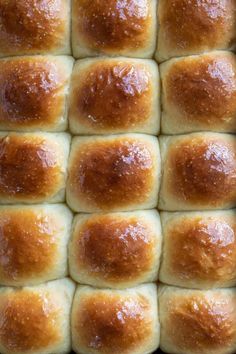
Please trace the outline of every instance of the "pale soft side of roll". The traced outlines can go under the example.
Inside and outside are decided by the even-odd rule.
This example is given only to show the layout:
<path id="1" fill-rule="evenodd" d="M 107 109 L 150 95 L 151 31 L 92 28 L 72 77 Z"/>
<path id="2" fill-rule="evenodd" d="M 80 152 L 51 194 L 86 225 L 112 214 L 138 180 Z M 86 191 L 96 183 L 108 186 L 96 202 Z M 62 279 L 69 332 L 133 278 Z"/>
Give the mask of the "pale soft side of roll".
<path id="1" fill-rule="evenodd" d="M 69 115 L 70 129 L 74 134 L 102 134 L 130 132 L 143 133 L 147 133 L 157 135 L 160 128 L 160 84 L 158 66 L 153 60 L 133 59 L 121 57 L 117 58 L 107 58 L 103 57 L 96 59 L 85 59 L 77 61 L 74 68 L 72 78 L 70 100 L 70 111 Z"/>
<path id="2" fill-rule="evenodd" d="M 210 0 L 158 0 L 158 35 L 156 57 L 158 61 L 163 61 L 172 57 L 183 56 L 219 49 L 235 49 L 236 45 L 236 27 L 235 18 L 236 4 L 234 0 L 218 0 L 214 1 Z"/>
<path id="3" fill-rule="evenodd" d="M 71 241 L 69 247 L 69 253 L 70 275 L 74 280 L 81 284 L 88 284 L 96 287 L 125 288 L 137 285 L 137 284 L 155 281 L 157 280 L 161 252 L 162 238 L 160 218 L 157 212 L 153 210 L 151 211 L 141 211 L 121 213 L 96 214 L 88 215 L 79 214 L 74 221 Z"/>
<path id="4" fill-rule="evenodd" d="M 26 0 L 1 0 L 0 5 L 0 56 L 4 57 L 8 56 L 17 55 L 46 54 L 51 54 L 55 55 L 62 54 L 71 54 L 70 37 L 70 14 L 71 12 L 69 0 L 43 0 L 38 1 Z"/>
<path id="5" fill-rule="evenodd" d="M 197 131 L 210 131 L 227 132 L 231 133 L 236 132 L 236 55 L 230 52 L 220 51 L 214 51 L 209 53 L 205 54 L 173 59 L 161 64 L 160 71 L 162 82 L 162 117 L 161 128 L 163 134 L 175 134 L 192 132 Z"/>
<path id="6" fill-rule="evenodd" d="M 13 57 L 0 60 L 0 130 L 31 131 L 62 131 L 67 129 L 67 99 L 69 88 L 70 78 L 74 61 L 72 57 L 62 56 L 23 56 L 21 57 Z"/>
<path id="7" fill-rule="evenodd" d="M 220 211 L 179 212 L 175 213 L 162 212 L 161 216 L 163 235 L 163 241 L 162 260 L 159 277 L 160 281 L 164 283 L 189 288 L 198 288 L 203 289 L 236 286 L 236 209 L 232 210 Z"/>
<path id="8" fill-rule="evenodd" d="M 191 290 L 165 286 L 161 286 L 158 293 L 160 324 L 161 331 L 160 342 L 160 346 L 162 351 L 169 354 L 234 354 L 236 351 L 236 289 Z"/>
<path id="9" fill-rule="evenodd" d="M 70 237 L 72 218 L 72 214 L 68 208 L 64 205 L 59 204 L 49 205 L 38 205 L 26 206 L 22 205 L 14 206 L 0 206 L 0 285 L 17 286 L 25 286 L 39 284 L 46 281 L 65 277 L 68 273 L 67 260 L 67 247 Z"/>
<path id="10" fill-rule="evenodd" d="M 68 169 L 67 192 L 67 203 L 73 210 L 78 212 L 117 211 L 126 211 L 140 209 L 150 209 L 156 207 L 157 203 L 161 167 L 158 141 L 156 137 L 142 134 L 122 134 L 122 135 L 79 137 L 73 138 Z"/>
<path id="11" fill-rule="evenodd" d="M 228 209 L 236 206 L 236 139 L 235 135 L 206 132 L 204 133 L 196 133 L 172 137 L 168 136 L 164 136 L 160 138 L 160 142 L 163 171 L 159 202 L 159 209 L 167 211 L 195 210 L 214 209 Z"/>
<path id="12" fill-rule="evenodd" d="M 76 291 L 72 309 L 72 346 L 74 351 L 78 354 L 106 354 L 110 353 L 119 354 L 146 354 L 154 352 L 159 347 L 159 340 L 160 330 L 158 316 L 156 285 L 152 284 L 147 284 L 124 290 L 118 290 L 98 289 L 85 286 L 79 286 Z"/>
<path id="13" fill-rule="evenodd" d="M 95 0 L 91 1 L 83 0 L 72 0 L 72 40 L 73 56 L 77 58 L 88 57 L 99 55 L 109 55 L 107 56 L 121 55 L 130 57 L 151 58 L 155 50 L 157 33 L 156 8 L 156 0 L 129 0 L 125 1 L 115 0 Z"/>
<path id="14" fill-rule="evenodd" d="M 1 354 L 62 354 L 70 353 L 71 349 L 70 318 L 71 309 L 75 286 L 71 280 L 67 279 L 63 279 L 32 287 L 17 288 L 5 287 L 0 287 L 0 350 Z"/>
<path id="15" fill-rule="evenodd" d="M 70 144 L 70 135 L 65 133 L 49 134 L 51 133 L 14 133 L 2 132 L 0 135 L 0 204 L 11 204 L 20 203 L 35 204 L 43 202 L 51 202 L 49 203 L 61 202 L 65 200 L 65 188 L 67 172 L 67 166 Z"/>

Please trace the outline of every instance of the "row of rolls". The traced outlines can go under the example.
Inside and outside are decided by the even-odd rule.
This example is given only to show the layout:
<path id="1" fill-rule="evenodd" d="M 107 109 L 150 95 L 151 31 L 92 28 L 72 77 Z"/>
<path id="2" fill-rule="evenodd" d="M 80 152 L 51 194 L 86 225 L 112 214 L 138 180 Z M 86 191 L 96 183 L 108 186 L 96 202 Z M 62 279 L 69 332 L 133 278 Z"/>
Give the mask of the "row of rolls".
<path id="1" fill-rule="evenodd" d="M 73 351 L 78 354 L 149 354 L 159 349 L 170 354 L 231 354 L 236 352 L 236 151 L 236 86 L 236 55 L 228 50 L 235 49 L 235 0 L 214 1 L 208 0 L 2 0 L 0 6 L 0 354 L 64 354 Z"/>

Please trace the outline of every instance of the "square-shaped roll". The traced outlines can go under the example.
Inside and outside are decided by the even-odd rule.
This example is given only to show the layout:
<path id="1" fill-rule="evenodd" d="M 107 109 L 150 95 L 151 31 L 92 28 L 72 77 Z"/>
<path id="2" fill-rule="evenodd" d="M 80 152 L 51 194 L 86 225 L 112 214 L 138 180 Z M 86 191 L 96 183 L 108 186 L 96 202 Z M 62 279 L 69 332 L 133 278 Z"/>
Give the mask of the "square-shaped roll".
<path id="1" fill-rule="evenodd" d="M 160 85 L 158 67 L 154 61 L 148 60 L 123 58 L 110 58 L 88 59 L 81 60 L 76 63 L 73 71 L 70 98 L 70 111 L 69 115 L 70 125 L 70 130 L 75 134 L 102 134 L 127 132 L 146 133 L 155 135 L 159 132 L 160 122 Z"/>
<path id="2" fill-rule="evenodd" d="M 163 170 L 159 202 L 159 209 L 169 211 L 216 209 L 227 209 L 236 206 L 236 136 L 228 134 L 222 134 L 206 132 L 207 133 L 195 133 L 187 135 L 181 135 L 173 137 L 167 136 L 160 137 L 161 154 L 162 158 Z"/>
<path id="3" fill-rule="evenodd" d="M 235 18 L 236 4 L 234 0 L 181 0 L 158 0 L 158 20 L 159 26 L 157 51 L 156 56 L 160 62 L 172 57 L 183 56 L 210 51 L 216 49 L 231 49 L 235 48 L 236 42 L 236 26 Z"/>
<path id="4" fill-rule="evenodd" d="M 6 133 L 0 133 L 0 204 L 6 204 L 25 203 L 29 204 L 45 202 L 61 202 L 65 200 L 65 188 L 67 172 L 67 163 L 70 145 L 70 135 L 65 133 L 58 134 L 42 133 Z"/>
<path id="5" fill-rule="evenodd" d="M 16 55 L 49 54 L 57 55 L 60 54 L 70 54 L 71 50 L 70 43 L 70 0 L 65 0 L 1 0 L 0 5 L 0 57 Z"/>
<path id="6" fill-rule="evenodd" d="M 140 209 L 147 209 L 155 207 L 157 203 L 161 168 L 159 146 L 157 138 L 152 136 L 140 134 L 124 134 L 101 137 L 77 137 L 73 139 L 68 168 L 67 193 L 67 202 L 74 211 L 81 212 L 114 211 L 124 211 Z"/>
<path id="7" fill-rule="evenodd" d="M 122 213 L 118 213 L 85 215 L 79 214 L 75 219 L 72 232 L 72 238 L 69 247 L 69 254 L 70 274 L 73 279 L 81 284 L 87 284 L 98 287 L 121 288 L 127 288 L 142 283 L 156 281 L 159 268 L 162 241 L 160 219 L 158 213 L 154 210 L 150 211 L 141 211 Z"/>
<path id="8" fill-rule="evenodd" d="M 161 350 L 166 353 L 185 354 L 232 354 L 236 352 L 236 292 L 235 288 L 231 289 L 195 290 L 163 286 L 159 290 L 159 310 L 161 334 L 160 343 Z"/>
<path id="9" fill-rule="evenodd" d="M 162 212 L 161 216 L 163 235 L 163 245 L 162 260 L 159 277 L 161 282 L 173 285 L 190 288 L 215 288 L 236 286 L 236 210 L 222 211 L 186 212 L 172 213 Z"/>
<path id="10" fill-rule="evenodd" d="M 151 58 L 155 50 L 157 30 L 156 27 L 156 0 L 128 0 L 124 1 L 116 0 L 72 0 L 72 43 L 73 55 L 77 58 L 95 56 L 100 54 L 113 56 L 118 55 L 122 55 L 132 57 Z"/>
<path id="11" fill-rule="evenodd" d="M 175 134 L 201 131 L 236 132 L 236 55 L 230 52 L 218 51 L 205 54 L 174 59 L 168 61 L 160 65 L 160 70 L 162 81 L 162 107 L 163 111 L 161 125 L 163 134 Z"/>
<path id="12" fill-rule="evenodd" d="M 69 89 L 70 77 L 72 71 L 73 61 L 72 57 L 60 56 L 24 56 L 2 59 L 0 61 L 0 130 L 31 131 L 35 130 L 58 131 L 62 131 L 67 129 L 67 98 Z"/>
<path id="13" fill-rule="evenodd" d="M 46 281 L 64 277 L 68 274 L 67 261 L 67 247 L 70 236 L 72 219 L 72 214 L 66 206 L 58 204 L 52 205 L 20 206 L 0 206 L 0 285 L 17 286 L 32 285 L 42 283 Z"/>
<path id="14" fill-rule="evenodd" d="M 32 287 L 16 288 L 4 287 L 0 287 L 0 350 L 1 354 L 53 354 L 51 353 L 64 354 L 69 353 L 71 349 L 70 330 L 70 314 L 72 301 L 75 288 L 74 283 L 68 279 L 63 279 Z"/>
<path id="15" fill-rule="evenodd" d="M 109 353 L 120 354 L 145 354 L 154 352 L 159 347 L 159 335 L 160 331 L 158 318 L 157 297 L 156 286 L 153 284 L 148 284 L 124 290 L 119 290 L 97 289 L 86 286 L 80 286 L 77 288 L 73 303 L 72 312 L 72 346 L 74 351 L 78 354 L 105 354 Z"/>

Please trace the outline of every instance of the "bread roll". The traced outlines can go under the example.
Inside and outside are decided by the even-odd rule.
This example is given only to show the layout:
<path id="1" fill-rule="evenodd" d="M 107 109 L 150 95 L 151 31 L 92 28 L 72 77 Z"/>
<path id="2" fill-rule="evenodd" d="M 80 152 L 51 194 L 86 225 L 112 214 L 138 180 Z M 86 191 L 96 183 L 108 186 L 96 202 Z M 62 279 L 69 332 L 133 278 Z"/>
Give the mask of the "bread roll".
<path id="1" fill-rule="evenodd" d="M 65 185 L 67 162 L 70 144 L 70 138 L 68 134 L 63 133 L 59 134 L 39 133 L 21 133 L 0 133 L 0 204 L 26 203 L 57 202 L 64 201 L 65 195 Z"/>
<path id="2" fill-rule="evenodd" d="M 159 329 L 156 287 L 153 283 L 134 288 L 123 290 L 100 290 L 85 286 L 79 286 L 76 292 L 73 304 L 72 313 L 72 345 L 75 352 L 81 354 L 105 354 L 109 353 L 120 354 L 146 354 L 154 352 L 157 348 L 159 344 Z"/>
<path id="3" fill-rule="evenodd" d="M 146 209 L 155 207 L 157 202 L 160 174 L 160 161 L 158 140 L 152 136 L 137 134 L 125 134 L 102 137 L 77 137 L 72 140 L 72 145 L 69 163 L 69 173 L 67 183 L 67 201 L 69 205 L 74 211 L 81 212 L 114 211 L 123 211 L 139 209 Z"/>
<path id="4" fill-rule="evenodd" d="M 124 1 L 116 0 L 72 0 L 72 40 L 73 54 L 75 58 L 84 57 L 95 56 L 99 54 L 112 55 L 121 55 L 133 57 L 151 58 L 155 50 L 156 42 L 156 0 L 128 0 Z"/>
<path id="5" fill-rule="evenodd" d="M 86 59 L 78 61 L 75 66 L 72 77 L 70 108 L 70 128 L 73 133 L 78 134 L 101 134 L 125 132 L 140 132 L 154 134 L 156 135 L 159 131 L 160 121 L 160 104 L 159 100 L 160 90 L 159 76 L 157 64 L 154 61 L 148 60 L 121 58 L 102 58 L 98 59 Z"/>
<path id="6" fill-rule="evenodd" d="M 196 133 L 192 134 L 173 137 L 160 137 L 163 172 L 159 204 L 159 209 L 168 211 L 183 210 L 222 209 L 230 208 L 236 206 L 236 137 L 229 134 L 205 133 Z"/>
<path id="7" fill-rule="evenodd" d="M 73 60 L 71 57 L 45 56 L 33 56 L 29 57 L 18 57 L 3 59 L 0 60 L 0 130 L 9 130 L 26 131 L 35 130 L 58 131 L 66 130 L 67 126 L 66 97 L 68 93 L 70 76 L 72 70 Z"/>
<path id="8" fill-rule="evenodd" d="M 66 0 L 39 0 L 35 1 L 31 0 L 1 0 L 0 5 L 0 56 L 4 56 L 38 54 L 70 54 L 70 1 Z"/>
<path id="9" fill-rule="evenodd" d="M 216 49 L 230 49 L 235 48 L 236 38 L 236 28 L 235 17 L 236 5 L 235 0 L 158 0 L 158 21 L 159 25 L 158 44 L 156 56 L 159 61 L 165 60 L 171 57 L 182 56 L 209 51 Z"/>
<path id="10" fill-rule="evenodd" d="M 159 309 L 161 333 L 160 345 L 162 350 L 167 353 L 182 354 L 234 354 L 236 351 L 236 289 L 217 289 L 205 291 L 183 289 L 172 287 L 164 286 L 159 289 Z"/>
<path id="11" fill-rule="evenodd" d="M 0 350 L 1 354 L 51 354 L 53 353 L 60 354 L 70 353 L 71 348 L 70 331 L 70 315 L 71 305 L 75 287 L 73 282 L 69 278 L 51 282 L 34 287 L 16 288 L 0 287 Z"/>
<path id="12" fill-rule="evenodd" d="M 46 281 L 64 277 L 68 274 L 67 263 L 67 246 L 70 235 L 72 218 L 72 214 L 66 206 L 59 205 L 13 206 L 0 206 L 0 285 L 17 286 L 32 285 L 42 283 Z"/>
<path id="13" fill-rule="evenodd" d="M 236 286 L 236 210 L 228 211 L 211 211 L 199 212 L 161 213 L 164 241 L 162 257 L 162 261 L 159 278 L 161 282 L 182 287 L 195 288 L 213 288 Z"/>
<path id="14" fill-rule="evenodd" d="M 183 58 L 173 59 L 160 65 L 163 91 L 162 92 L 162 105 L 163 109 L 162 120 L 162 132 L 165 134 L 176 134 L 189 132 L 209 130 L 223 132 L 236 132 L 236 55 L 229 52 L 218 51 L 196 56 L 190 56 Z"/>
<path id="15" fill-rule="evenodd" d="M 157 212 L 153 211 L 140 211 L 125 213 L 103 214 L 84 215 L 80 214 L 75 219 L 73 227 L 72 237 L 69 248 L 70 276 L 80 284 L 88 284 L 99 287 L 120 288 L 127 288 L 145 282 L 149 282 L 157 280 L 160 258 L 162 237 L 161 236 L 160 218 Z"/>

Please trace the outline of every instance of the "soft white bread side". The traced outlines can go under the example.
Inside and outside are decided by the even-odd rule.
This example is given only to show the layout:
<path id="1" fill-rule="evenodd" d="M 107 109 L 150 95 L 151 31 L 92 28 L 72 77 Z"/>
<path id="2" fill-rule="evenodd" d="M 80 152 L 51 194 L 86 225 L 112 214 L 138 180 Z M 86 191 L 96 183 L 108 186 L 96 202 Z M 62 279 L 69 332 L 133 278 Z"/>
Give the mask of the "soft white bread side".
<path id="1" fill-rule="evenodd" d="M 74 67 L 72 78 L 70 98 L 70 111 L 69 115 L 70 125 L 70 130 L 75 134 L 102 134 L 130 132 L 143 133 L 147 133 L 155 135 L 159 132 L 160 124 L 160 83 L 157 63 L 151 60 L 133 59 L 120 57 L 118 58 L 107 58 L 103 57 L 94 59 L 85 59 L 77 61 Z"/>
<path id="2" fill-rule="evenodd" d="M 0 206 L 0 285 L 17 286 L 25 286 L 43 283 L 46 281 L 64 277 L 68 274 L 67 259 L 67 247 L 70 236 L 72 219 L 72 214 L 68 208 L 64 205 L 57 204 L 49 205 L 38 205 L 26 206 L 22 205 L 12 206 Z"/>
<path id="3" fill-rule="evenodd" d="M 126 0 L 124 3 L 119 0 L 95 0 L 91 1 L 83 0 L 72 0 L 72 40 L 73 56 L 77 58 L 96 56 L 100 54 L 113 56 L 120 55 L 131 57 L 151 58 L 155 50 L 157 33 L 156 24 L 156 0 Z"/>
<path id="4" fill-rule="evenodd" d="M 159 335 L 160 331 L 159 326 L 157 302 L 157 293 L 155 284 L 148 284 L 124 290 L 95 289 L 87 286 L 78 286 L 73 303 L 72 314 L 72 342 L 73 350 L 78 354 L 105 354 L 109 353 L 120 354 L 146 354 L 154 352 L 159 347 Z"/>
<path id="5" fill-rule="evenodd" d="M 96 287 L 125 288 L 148 282 L 156 281 L 159 267 L 162 241 L 160 219 L 159 215 L 155 210 L 149 211 L 141 211 L 121 213 L 98 214 L 86 215 L 80 214 L 75 218 L 72 232 L 72 236 L 69 248 L 69 254 L 70 274 L 73 279 L 81 284 L 88 284 Z"/>
<path id="6" fill-rule="evenodd" d="M 119 211 L 126 211 L 138 209 L 148 209 L 156 207 L 157 203 L 161 167 L 158 141 L 156 137 L 142 134 L 122 134 L 122 135 L 79 137 L 73 138 L 68 169 L 67 192 L 67 200 L 68 204 L 73 210 L 78 212 Z"/>
<path id="7" fill-rule="evenodd" d="M 70 145 L 70 138 L 69 134 L 63 133 L 52 134 L 48 133 L 9 133 L 5 132 L 0 134 L 0 204 L 6 204 L 25 203 L 29 204 L 47 202 L 52 203 L 65 201 L 65 187 L 67 172 L 67 163 Z"/>
<path id="8" fill-rule="evenodd" d="M 0 287 L 0 350 L 1 354 L 50 354 L 54 353 L 59 354 L 63 354 L 70 353 L 71 349 L 70 322 L 70 317 L 72 301 L 75 288 L 74 283 L 68 279 L 63 279 L 32 287 L 16 288 Z"/>
<path id="9" fill-rule="evenodd" d="M 236 352 L 236 289 L 230 289 L 198 290 L 183 289 L 165 286 L 160 286 L 158 295 L 161 335 L 160 344 L 161 350 L 167 353 L 182 354 L 232 354 Z"/>

